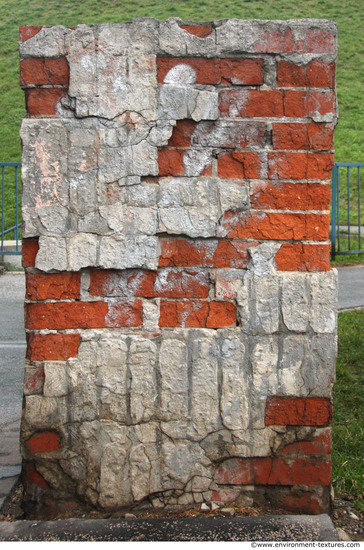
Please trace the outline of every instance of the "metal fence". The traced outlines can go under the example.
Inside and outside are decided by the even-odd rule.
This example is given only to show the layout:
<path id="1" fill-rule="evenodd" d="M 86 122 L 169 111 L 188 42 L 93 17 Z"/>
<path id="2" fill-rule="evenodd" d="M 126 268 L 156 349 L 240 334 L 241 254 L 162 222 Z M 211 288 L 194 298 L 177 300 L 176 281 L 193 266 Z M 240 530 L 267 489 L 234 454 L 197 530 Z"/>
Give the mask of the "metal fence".
<path id="1" fill-rule="evenodd" d="M 0 163 L 2 184 L 1 187 L 1 239 L 0 256 L 7 255 L 21 255 L 21 250 L 19 250 L 19 231 L 21 224 L 19 217 L 19 169 L 22 163 Z"/>
<path id="2" fill-rule="evenodd" d="M 336 255 L 346 255 L 364 253 L 364 248 L 362 248 L 364 232 L 364 225 L 362 225 L 362 203 L 364 200 L 364 187 L 361 189 L 361 170 L 364 166 L 364 163 L 344 163 L 340 162 L 334 164 L 332 179 L 332 200 L 331 223 L 331 257 L 333 261 Z"/>

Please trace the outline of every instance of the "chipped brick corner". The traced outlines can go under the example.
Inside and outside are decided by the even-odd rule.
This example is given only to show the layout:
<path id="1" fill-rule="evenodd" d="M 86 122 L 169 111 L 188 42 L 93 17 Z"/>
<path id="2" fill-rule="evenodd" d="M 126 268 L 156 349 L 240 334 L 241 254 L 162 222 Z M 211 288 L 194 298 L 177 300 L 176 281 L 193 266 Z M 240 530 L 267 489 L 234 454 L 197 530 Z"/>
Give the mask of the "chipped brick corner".
<path id="1" fill-rule="evenodd" d="M 205 502 L 267 504 L 300 513 L 320 514 L 330 508 L 332 387 L 335 378 L 337 278 L 329 263 L 329 209 L 334 129 L 338 119 L 335 86 L 337 26 L 327 20 L 185 22 L 175 18 L 164 21 L 142 18 L 128 24 L 67 27 L 20 27 L 20 85 L 24 90 L 28 118 L 22 121 L 23 263 L 26 273 L 26 317 L 27 347 L 21 436 L 26 507 L 36 509 L 78 508 L 112 510 L 143 506 L 160 508 L 189 506 Z"/>

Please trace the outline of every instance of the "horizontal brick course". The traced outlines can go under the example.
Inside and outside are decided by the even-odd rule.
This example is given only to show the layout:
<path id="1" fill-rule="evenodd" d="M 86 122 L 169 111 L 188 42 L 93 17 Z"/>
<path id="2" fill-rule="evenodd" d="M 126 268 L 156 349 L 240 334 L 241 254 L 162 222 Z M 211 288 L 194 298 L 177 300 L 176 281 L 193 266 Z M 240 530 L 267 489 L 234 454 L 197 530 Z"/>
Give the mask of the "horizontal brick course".
<path id="1" fill-rule="evenodd" d="M 27 333 L 27 345 L 26 358 L 31 361 L 65 361 L 71 357 L 75 357 L 78 352 L 80 341 L 80 334 L 37 334 Z"/>
<path id="2" fill-rule="evenodd" d="M 330 260 L 330 244 L 303 244 L 299 243 L 295 244 L 291 244 L 287 243 L 282 245 L 275 257 L 276 266 L 279 271 L 305 271 L 309 272 L 322 271 L 331 271 Z"/>
<path id="3" fill-rule="evenodd" d="M 33 300 L 60 299 L 80 299 L 80 291 L 81 277 L 79 272 L 74 273 L 66 272 L 60 272 L 62 273 L 49 274 L 35 273 L 26 275 L 26 299 Z"/>
<path id="4" fill-rule="evenodd" d="M 174 66 L 182 64 L 192 67 L 196 72 L 196 84 L 203 84 L 214 85 L 218 84 L 247 85 L 263 85 L 263 59 L 237 58 L 211 58 L 213 59 L 182 57 L 175 58 L 171 57 L 159 57 L 157 60 L 157 77 L 158 83 L 163 83 L 167 74 Z"/>
<path id="5" fill-rule="evenodd" d="M 218 231 L 219 236 L 231 238 L 246 238 L 270 240 L 295 240 L 322 241 L 328 239 L 330 218 L 329 214 L 303 214 L 299 213 L 253 212 L 242 213 L 228 212 L 220 219 L 220 227 Z"/>
<path id="6" fill-rule="evenodd" d="M 43 303 L 32 303 L 26 305 L 25 324 L 26 329 L 34 330 L 51 329 L 101 328 L 105 327 L 142 326 L 142 303 L 140 299 L 127 302 L 111 303 L 101 302 L 69 302 Z"/>
<path id="7" fill-rule="evenodd" d="M 233 90 L 229 89 L 219 91 L 219 107 L 222 117 L 293 117 L 313 117 L 315 113 L 320 115 L 324 115 L 329 113 L 336 114 L 335 92 L 331 91 L 309 91 L 287 90 Z"/>
<path id="8" fill-rule="evenodd" d="M 250 458 L 232 459 L 224 461 L 216 470 L 214 479 L 216 483 L 226 485 L 279 485 L 288 486 L 305 484 L 308 485 L 321 485 L 326 486 L 330 484 L 331 480 L 331 460 L 326 460 L 316 459 L 309 457 L 292 459 L 286 458 L 268 458 Z"/>
<path id="9" fill-rule="evenodd" d="M 60 88 L 31 88 L 25 90 L 26 109 L 28 116 L 57 116 L 57 108 L 61 99 L 67 95 L 67 90 Z"/>
<path id="10" fill-rule="evenodd" d="M 236 305 L 230 302 L 200 302 L 195 300 L 183 301 L 178 300 L 174 301 L 170 300 L 162 300 L 160 307 L 160 314 L 159 327 L 184 327 L 216 328 L 236 326 Z"/>
<path id="11" fill-rule="evenodd" d="M 294 456 L 303 455 L 313 455 L 330 454 L 332 451 L 332 432 L 331 427 L 330 429 L 321 434 L 312 440 L 306 441 L 305 440 L 292 443 L 285 446 L 282 450 L 282 455 Z"/>
<path id="12" fill-rule="evenodd" d="M 272 123 L 272 137 L 274 149 L 303 150 L 313 150 L 317 151 L 333 149 L 333 139 L 334 125 L 322 123 Z"/>
<path id="13" fill-rule="evenodd" d="M 272 397 L 267 399 L 266 406 L 265 425 L 296 425 L 319 426 L 324 426 L 332 423 L 332 402 L 327 398 L 321 398 L 277 397 Z"/>
<path id="14" fill-rule="evenodd" d="M 20 61 L 20 85 L 24 86 L 59 85 L 68 87 L 69 81 L 69 66 L 65 57 L 61 57 L 56 59 L 38 58 L 29 58 Z"/>
<path id="15" fill-rule="evenodd" d="M 310 179 L 308 180 L 320 179 L 327 180 L 331 178 L 331 173 L 334 163 L 334 154 L 328 153 L 282 152 L 274 152 L 268 154 L 268 174 L 270 179 L 284 179 L 299 180 Z"/>
<path id="16" fill-rule="evenodd" d="M 287 61 L 282 60 L 278 62 L 277 69 L 277 85 L 283 87 L 323 87 L 334 88 L 335 84 L 335 63 L 328 63 L 324 61 L 314 60 L 306 65 L 297 65 Z"/>
<path id="17" fill-rule="evenodd" d="M 222 240 L 205 240 L 169 239 L 161 238 L 161 253 L 159 261 L 160 266 L 192 267 L 197 266 L 204 267 L 229 268 L 246 268 L 249 261 L 248 247 L 260 244 L 257 242 L 245 242 Z"/>
<path id="18" fill-rule="evenodd" d="M 331 195 L 330 184 L 308 183 L 274 182 L 257 181 L 259 182 L 251 182 L 250 189 L 250 197 L 251 207 L 255 209 L 294 210 L 329 210 Z"/>
<path id="19" fill-rule="evenodd" d="M 152 298 L 158 297 L 167 298 L 207 298 L 209 290 L 209 278 L 207 272 L 185 271 L 180 271 L 168 269 L 161 269 L 156 272 L 141 270 L 128 270 L 124 271 L 110 270 L 91 270 L 90 279 L 90 294 L 93 296 L 113 296 L 126 297 L 130 296 Z"/>
<path id="20" fill-rule="evenodd" d="M 280 30 L 272 28 L 273 29 L 266 29 L 262 38 L 259 39 L 255 45 L 254 52 L 265 53 L 331 53 L 335 51 L 335 31 L 319 29 L 307 29 L 304 38 L 296 40 L 291 29 Z"/>

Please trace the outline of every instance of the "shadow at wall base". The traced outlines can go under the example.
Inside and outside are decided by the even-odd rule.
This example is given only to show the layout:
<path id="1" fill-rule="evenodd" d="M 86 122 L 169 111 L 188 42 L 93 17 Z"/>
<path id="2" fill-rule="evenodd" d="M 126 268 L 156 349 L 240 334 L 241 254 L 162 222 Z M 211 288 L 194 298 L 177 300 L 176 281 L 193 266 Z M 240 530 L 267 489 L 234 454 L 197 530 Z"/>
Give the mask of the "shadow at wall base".
<path id="1" fill-rule="evenodd" d="M 111 518 L 122 518 L 127 513 L 132 513 L 138 517 L 154 516 L 158 517 L 173 516 L 177 517 L 185 515 L 186 511 L 196 507 L 198 512 L 202 504 L 197 502 L 185 505 L 162 505 L 163 493 L 153 494 L 132 506 L 115 509 L 110 509 L 93 506 L 66 491 L 51 489 L 40 474 L 36 471 L 33 463 L 23 463 L 22 480 L 24 487 L 24 494 L 22 508 L 25 514 L 24 519 L 33 520 L 44 520 L 65 519 L 73 517 L 83 517 L 96 519 Z M 264 515 L 279 514 L 279 512 L 295 514 L 317 515 L 330 512 L 332 507 L 332 491 L 330 486 L 297 485 L 293 486 L 233 485 L 219 485 L 217 490 L 212 492 L 212 500 L 208 504 L 210 508 L 212 502 L 221 507 L 234 507 L 236 515 L 255 515 L 253 510 Z M 215 508 L 215 514 L 220 515 L 219 508 Z"/>

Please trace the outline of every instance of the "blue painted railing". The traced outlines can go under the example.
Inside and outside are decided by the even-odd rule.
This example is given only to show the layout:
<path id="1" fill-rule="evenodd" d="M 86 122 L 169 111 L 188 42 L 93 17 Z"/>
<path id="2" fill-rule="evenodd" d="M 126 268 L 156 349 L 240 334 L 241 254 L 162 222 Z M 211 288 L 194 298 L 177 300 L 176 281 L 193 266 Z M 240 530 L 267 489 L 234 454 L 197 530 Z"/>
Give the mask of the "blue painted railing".
<path id="1" fill-rule="evenodd" d="M 331 224 L 331 257 L 333 261 L 336 255 L 344 255 L 364 253 L 364 248 L 361 248 L 362 235 L 364 228 L 361 224 L 361 198 L 360 194 L 361 180 L 361 170 L 364 166 L 364 163 L 347 163 L 339 162 L 334 164 L 332 176 L 332 201 Z M 357 213 L 357 223 L 352 224 L 351 215 L 351 206 Z M 345 219 L 344 223 L 340 223 L 340 211 L 343 215 L 343 206 L 340 202 L 345 204 Z M 358 237 L 358 246 L 352 247 L 352 236 Z M 342 184 L 340 197 L 340 180 Z M 354 186 L 352 183 L 354 173 Z"/>
<path id="2" fill-rule="evenodd" d="M 19 219 L 19 205 L 18 201 L 19 189 L 19 168 L 21 167 L 21 163 L 0 163 L 1 175 L 1 239 L 0 256 L 7 255 L 20 255 L 22 250 L 19 250 L 19 230 L 21 226 Z M 7 221 L 5 218 L 5 175 L 7 182 L 7 188 L 14 186 L 15 198 L 15 225 L 7 228 Z M 4 248 L 4 243 L 10 242 L 6 240 L 5 241 L 4 236 L 13 234 L 14 245 L 11 250 L 7 247 Z"/>

